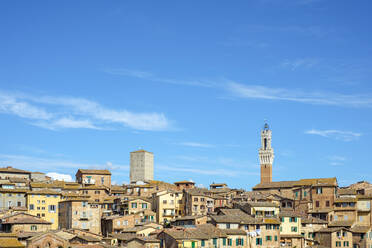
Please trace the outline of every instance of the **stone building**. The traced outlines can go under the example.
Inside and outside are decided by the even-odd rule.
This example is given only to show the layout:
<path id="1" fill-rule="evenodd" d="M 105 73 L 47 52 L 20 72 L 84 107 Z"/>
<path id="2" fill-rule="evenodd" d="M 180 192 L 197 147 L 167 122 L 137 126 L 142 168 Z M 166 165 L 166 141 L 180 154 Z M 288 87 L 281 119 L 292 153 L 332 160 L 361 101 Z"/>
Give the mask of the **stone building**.
<path id="1" fill-rule="evenodd" d="M 27 190 L 25 189 L 5 189 L 1 188 L 0 191 L 0 210 L 11 209 L 9 208 L 16 207 L 26 207 L 26 196 Z"/>
<path id="2" fill-rule="evenodd" d="M 107 236 L 108 234 L 117 233 L 121 233 L 122 230 L 127 228 L 131 228 L 140 223 L 141 219 L 141 216 L 132 214 L 133 215 L 127 215 L 121 216 L 123 215 L 117 215 L 107 216 L 102 218 L 101 223 L 102 235 Z"/>
<path id="3" fill-rule="evenodd" d="M 88 185 L 90 186 L 86 186 L 79 188 L 80 194 L 84 196 L 89 196 L 91 200 L 97 203 L 103 203 L 105 199 L 109 196 L 110 192 L 109 193 L 109 188 L 106 187 L 101 185 L 100 186 L 94 185 Z"/>
<path id="4" fill-rule="evenodd" d="M 59 202 L 58 206 L 59 210 L 59 229 L 65 228 L 66 229 L 77 228 L 89 231 L 93 233 L 100 234 L 101 232 L 101 210 L 100 205 L 94 202 L 90 202 L 85 198 L 76 198 Z"/>
<path id="5" fill-rule="evenodd" d="M 315 233 L 315 240 L 323 247 L 335 248 L 340 247 L 353 247 L 353 237 L 352 233 L 349 229 L 341 227 L 336 227 L 334 228 L 325 228 L 320 230 Z"/>
<path id="6" fill-rule="evenodd" d="M 31 178 L 31 172 L 26 171 L 14 168 L 10 166 L 4 168 L 0 168 L 0 179 L 18 178 L 22 178 L 30 180 Z"/>
<path id="7" fill-rule="evenodd" d="M 208 196 L 208 190 L 206 190 L 198 188 L 194 188 L 184 192 L 185 210 L 185 214 L 190 216 L 195 215 L 207 215 L 208 213 L 212 213 L 214 210 L 214 203 L 215 199 L 210 196 Z"/>
<path id="8" fill-rule="evenodd" d="M 35 216 L 25 213 L 16 213 L 10 215 L 4 216 L 0 219 L 1 229 L 2 232 L 20 233 L 21 232 L 45 232 L 49 230 L 50 230 L 51 226 L 52 223 L 49 222 L 44 220 L 39 217 Z"/>
<path id="9" fill-rule="evenodd" d="M 131 183 L 152 181 L 154 177 L 154 157 L 153 153 L 143 150 L 139 150 L 130 153 L 130 181 Z"/>
<path id="10" fill-rule="evenodd" d="M 99 186 L 104 186 L 108 188 L 112 187 L 111 186 L 111 172 L 107 170 L 99 170 L 83 169 L 79 169 L 76 174 L 76 181 L 84 186 L 88 186 L 92 185 Z"/>
<path id="11" fill-rule="evenodd" d="M 186 190 L 191 189 L 195 187 L 195 182 L 185 180 L 183 181 L 174 182 L 174 183 L 176 186 L 178 191 L 181 191 L 185 189 Z"/>

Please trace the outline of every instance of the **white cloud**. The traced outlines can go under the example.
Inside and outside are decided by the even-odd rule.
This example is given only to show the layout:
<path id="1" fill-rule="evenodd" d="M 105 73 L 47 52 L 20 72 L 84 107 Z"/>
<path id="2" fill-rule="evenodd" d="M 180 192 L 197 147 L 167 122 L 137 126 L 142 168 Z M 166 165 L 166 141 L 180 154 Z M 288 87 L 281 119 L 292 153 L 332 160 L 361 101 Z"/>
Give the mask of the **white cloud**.
<path id="1" fill-rule="evenodd" d="M 358 133 L 349 131 L 333 130 L 320 130 L 312 129 L 304 132 L 307 134 L 318 135 L 323 137 L 337 139 L 335 140 L 350 141 L 355 140 L 362 136 L 362 133 Z"/>
<path id="2" fill-rule="evenodd" d="M 55 130 L 63 128 L 77 128 L 96 129 L 103 129 L 96 126 L 89 120 L 76 120 L 72 118 L 64 118 L 66 117 L 59 119 L 47 122 L 46 121 L 42 121 L 33 123 L 36 127 L 37 126 L 52 130 Z"/>
<path id="3" fill-rule="evenodd" d="M 43 109 L 29 104 L 29 103 L 22 101 L 18 100 L 15 96 L 3 94 L 0 94 L 0 112 L 2 113 L 11 114 L 24 118 L 33 119 L 37 119 L 46 120 L 51 119 L 53 115 L 47 112 Z"/>
<path id="4" fill-rule="evenodd" d="M 263 86 L 255 85 L 245 85 L 230 81 L 226 86 L 226 89 L 230 92 L 236 97 L 244 98 L 249 99 L 259 99 L 281 101 L 288 101 L 312 104 L 325 105 L 343 106 L 358 107 L 372 107 L 372 96 L 338 94 L 323 92 L 307 92 L 299 90 L 288 89 L 280 88 L 272 88 Z"/>
<path id="5" fill-rule="evenodd" d="M 301 59 L 288 60 L 288 59 L 284 61 L 281 65 L 284 68 L 288 68 L 293 71 L 294 71 L 300 68 L 308 69 L 313 67 L 319 63 L 319 60 L 314 58 L 299 58 Z"/>
<path id="6" fill-rule="evenodd" d="M 215 146 L 211 144 L 200 143 L 196 142 L 180 142 L 182 143 L 177 143 L 177 145 L 192 147 L 206 148 L 210 148 Z"/>
<path id="7" fill-rule="evenodd" d="M 126 76 L 143 79 L 146 79 L 150 81 L 169 84 L 182 85 L 191 86 L 208 87 L 212 87 L 216 86 L 214 82 L 207 80 L 183 80 L 168 78 L 158 77 L 151 73 L 147 72 L 123 68 L 121 69 L 105 69 L 104 72 L 114 75 Z"/>
<path id="8" fill-rule="evenodd" d="M 41 127 L 53 130 L 64 128 L 110 129 L 113 125 L 117 124 L 138 130 L 145 130 L 152 131 L 167 130 L 171 129 L 171 123 L 163 113 L 149 112 L 141 113 L 128 111 L 123 109 L 119 110 L 107 108 L 96 102 L 82 98 L 66 97 L 36 96 L 21 94 L 13 94 L 0 92 L 0 113 L 11 114 L 16 115 L 20 117 L 35 120 L 31 124 Z"/>
<path id="9" fill-rule="evenodd" d="M 333 156 L 328 156 L 328 160 L 330 160 L 330 165 L 335 166 L 340 166 L 345 164 L 343 163 L 347 160 L 346 157 L 335 155 L 331 155 Z"/>
<path id="10" fill-rule="evenodd" d="M 8 154 L 0 154 L 0 166 L 10 166 L 26 170 L 37 171 L 44 171 L 53 170 L 53 172 L 63 173 L 67 170 L 76 170 L 80 168 L 93 169 L 108 169 L 115 172 L 117 174 L 126 174 L 129 169 L 129 165 L 114 164 L 110 163 L 102 164 L 96 164 L 75 162 L 62 159 L 49 158 L 29 156 Z"/>
<path id="11" fill-rule="evenodd" d="M 46 175 L 50 177 L 54 180 L 66 181 L 67 182 L 72 182 L 73 180 L 71 176 L 72 175 L 58 173 L 54 172 L 50 172 L 46 174 Z"/>

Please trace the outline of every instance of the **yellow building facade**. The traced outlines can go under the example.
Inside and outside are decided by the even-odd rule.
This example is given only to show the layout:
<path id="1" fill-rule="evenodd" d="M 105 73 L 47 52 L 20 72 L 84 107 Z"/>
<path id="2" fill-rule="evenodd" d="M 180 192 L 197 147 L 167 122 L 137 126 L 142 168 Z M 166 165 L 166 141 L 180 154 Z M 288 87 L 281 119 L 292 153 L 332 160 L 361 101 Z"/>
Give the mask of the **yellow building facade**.
<path id="1" fill-rule="evenodd" d="M 61 200 L 61 193 L 59 192 L 48 190 L 40 190 L 38 191 L 31 191 L 27 193 L 27 205 L 28 213 L 39 217 L 43 219 L 52 223 L 51 229 L 58 229 L 58 204 Z"/>

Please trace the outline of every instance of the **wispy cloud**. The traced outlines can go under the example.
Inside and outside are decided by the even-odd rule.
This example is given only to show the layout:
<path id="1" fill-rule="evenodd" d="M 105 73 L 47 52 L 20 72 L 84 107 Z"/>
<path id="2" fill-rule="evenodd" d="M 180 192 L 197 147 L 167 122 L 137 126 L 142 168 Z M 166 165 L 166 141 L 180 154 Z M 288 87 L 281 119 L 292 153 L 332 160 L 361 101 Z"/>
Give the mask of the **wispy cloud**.
<path id="1" fill-rule="evenodd" d="M 202 143 L 194 142 L 182 142 L 178 143 L 175 143 L 178 145 L 192 147 L 206 148 L 210 148 L 215 147 L 215 145 Z"/>
<path id="2" fill-rule="evenodd" d="M 313 91 L 288 88 L 277 88 L 260 85 L 238 83 L 229 79 L 209 80 L 205 81 L 201 80 L 197 80 L 193 81 L 173 79 L 159 78 L 154 76 L 149 72 L 126 70 L 128 69 L 120 69 L 116 70 L 105 70 L 108 73 L 146 79 L 146 80 L 185 85 L 200 87 L 212 87 L 218 90 L 229 93 L 235 98 L 257 99 L 283 101 L 299 102 L 309 104 L 354 107 L 372 107 L 372 96 L 364 94 L 346 94 L 322 91 L 317 90 Z M 296 70 L 300 68 L 309 68 L 318 64 L 319 60 L 314 58 L 305 58 L 291 61 L 289 60 L 283 62 L 281 66 L 287 67 L 292 70 Z M 221 97 L 225 99 L 229 97 Z"/>
<path id="3" fill-rule="evenodd" d="M 171 123 L 163 113 L 141 113 L 120 109 L 112 109 L 105 107 L 98 103 L 84 98 L 72 97 L 38 96 L 23 94 L 13 94 L 5 92 L 0 92 L 0 113 L 15 115 L 22 118 L 32 120 L 31 124 L 48 129 L 55 130 L 65 128 L 109 129 L 113 127 L 112 125 L 116 124 L 139 130 L 147 130 L 154 131 L 171 129 Z"/>
<path id="4" fill-rule="evenodd" d="M 0 154 L 0 167 L 9 166 L 32 171 L 37 171 L 66 174 L 67 171 L 71 171 L 71 175 L 75 173 L 77 169 L 81 168 L 96 169 L 108 169 L 122 174 L 123 171 L 127 172 L 129 169 L 129 165 L 113 164 L 108 162 L 101 164 L 97 164 L 83 163 L 61 159 L 42 157 L 29 156 L 13 154 Z"/>
<path id="5" fill-rule="evenodd" d="M 281 67 L 286 68 L 287 68 L 293 71 L 297 70 L 301 68 L 305 69 L 309 69 L 313 67 L 319 63 L 319 59 L 313 58 L 301 58 L 297 59 L 293 59 L 293 60 L 288 59 L 284 60 L 281 64 Z"/>
<path id="6" fill-rule="evenodd" d="M 300 90 L 296 90 L 281 88 L 275 88 L 257 85 L 247 85 L 234 82 L 230 81 L 225 88 L 230 92 L 236 97 L 251 99 L 262 99 L 266 100 L 287 101 L 321 105 L 347 106 L 352 107 L 372 107 L 372 97 L 363 95 L 353 95 L 339 94 L 324 92 L 308 92 Z"/>
<path id="7" fill-rule="evenodd" d="M 328 138 L 345 141 L 352 141 L 357 139 L 362 136 L 362 133 L 352 132 L 352 131 L 332 130 L 322 130 L 313 129 L 305 131 L 306 134 L 309 134 L 316 135 Z"/>
<path id="8" fill-rule="evenodd" d="M 342 156 L 334 155 L 331 156 L 330 157 L 329 155 L 328 160 L 330 160 L 330 164 L 334 166 L 338 166 L 343 165 L 346 160 L 346 158 Z"/>
<path id="9" fill-rule="evenodd" d="M 137 78 L 144 79 L 155 82 L 170 84 L 181 85 L 191 86 L 208 87 L 215 87 L 216 83 L 212 81 L 206 80 L 191 80 L 193 79 L 188 80 L 172 79 L 174 78 L 159 77 L 151 73 L 143 71 L 127 69 L 125 68 L 121 68 L 123 69 L 105 69 L 104 72 L 109 73 L 107 74 L 126 76 Z"/>

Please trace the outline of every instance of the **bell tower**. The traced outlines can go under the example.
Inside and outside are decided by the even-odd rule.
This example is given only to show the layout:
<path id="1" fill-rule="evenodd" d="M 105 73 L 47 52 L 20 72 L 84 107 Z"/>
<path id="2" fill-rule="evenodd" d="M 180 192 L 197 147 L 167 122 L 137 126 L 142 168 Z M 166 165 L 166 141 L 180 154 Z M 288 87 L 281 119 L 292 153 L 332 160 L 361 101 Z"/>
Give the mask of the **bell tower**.
<path id="1" fill-rule="evenodd" d="M 272 133 L 267 123 L 266 122 L 261 132 L 261 147 L 259 150 L 259 155 L 261 171 L 261 183 L 265 183 L 272 182 L 272 166 L 274 158 L 274 152 L 271 146 L 271 141 Z"/>

